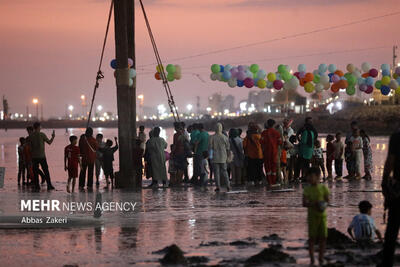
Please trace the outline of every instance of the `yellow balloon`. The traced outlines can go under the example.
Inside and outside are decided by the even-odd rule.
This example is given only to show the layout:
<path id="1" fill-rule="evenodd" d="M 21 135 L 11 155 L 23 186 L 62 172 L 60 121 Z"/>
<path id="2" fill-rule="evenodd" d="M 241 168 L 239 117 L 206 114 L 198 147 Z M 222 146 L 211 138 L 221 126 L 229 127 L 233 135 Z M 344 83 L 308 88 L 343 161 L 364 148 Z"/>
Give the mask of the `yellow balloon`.
<path id="1" fill-rule="evenodd" d="M 156 68 L 157 72 L 161 73 L 161 70 L 164 69 L 163 65 L 157 65 Z"/>
<path id="2" fill-rule="evenodd" d="M 260 80 L 257 82 L 257 86 L 262 89 L 264 89 L 265 88 L 267 83 L 266 82 L 265 80 Z"/>
<path id="3" fill-rule="evenodd" d="M 306 92 L 308 93 L 312 93 L 315 89 L 314 83 L 313 85 L 311 82 L 307 82 L 304 86 Z"/>
<path id="4" fill-rule="evenodd" d="M 269 73 L 268 73 L 267 77 L 268 81 L 272 82 L 276 80 L 276 74 L 271 72 Z"/>
<path id="5" fill-rule="evenodd" d="M 399 96 L 400 96 L 400 86 L 395 90 L 395 94 Z"/>
<path id="6" fill-rule="evenodd" d="M 383 76 L 381 82 L 382 85 L 389 85 L 389 84 L 391 80 L 389 76 Z"/>

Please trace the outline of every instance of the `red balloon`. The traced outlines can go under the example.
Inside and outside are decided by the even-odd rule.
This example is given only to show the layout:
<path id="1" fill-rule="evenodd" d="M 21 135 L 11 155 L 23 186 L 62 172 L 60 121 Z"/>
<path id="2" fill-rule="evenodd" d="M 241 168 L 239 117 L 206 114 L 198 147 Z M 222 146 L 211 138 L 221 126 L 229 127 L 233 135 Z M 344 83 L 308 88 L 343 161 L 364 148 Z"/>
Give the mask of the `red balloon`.
<path id="1" fill-rule="evenodd" d="M 365 93 L 370 94 L 373 92 L 373 86 L 369 85 L 368 84 L 367 90 L 366 88 Z"/>
<path id="2" fill-rule="evenodd" d="M 155 74 L 155 79 L 157 80 L 161 80 L 161 76 L 159 72 L 158 72 L 156 73 Z"/>
<path id="3" fill-rule="evenodd" d="M 373 68 L 371 70 L 370 68 L 369 74 L 370 76 L 375 78 L 376 77 L 378 76 L 378 70 Z"/>
<path id="4" fill-rule="evenodd" d="M 337 93 L 338 92 L 340 88 L 339 89 L 338 83 L 334 83 L 333 85 L 332 83 L 331 90 L 333 93 Z"/>
<path id="5" fill-rule="evenodd" d="M 275 80 L 273 83 L 274 88 L 277 90 L 278 90 L 282 89 L 283 85 L 283 84 L 281 80 Z"/>
<path id="6" fill-rule="evenodd" d="M 370 74 L 369 73 L 365 73 L 361 75 L 363 76 L 361 77 L 365 78 L 369 77 Z"/>

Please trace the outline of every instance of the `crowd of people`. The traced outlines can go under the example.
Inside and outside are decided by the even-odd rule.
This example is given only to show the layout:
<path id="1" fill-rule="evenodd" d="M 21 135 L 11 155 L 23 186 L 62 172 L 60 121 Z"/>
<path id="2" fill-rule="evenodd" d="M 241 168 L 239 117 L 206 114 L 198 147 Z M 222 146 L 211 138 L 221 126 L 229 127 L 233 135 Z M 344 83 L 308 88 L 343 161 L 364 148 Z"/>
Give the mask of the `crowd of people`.
<path id="1" fill-rule="evenodd" d="M 311 117 L 307 117 L 303 126 L 297 132 L 291 127 L 293 120 L 285 119 L 280 125 L 271 118 L 266 122 L 263 131 L 257 123 L 249 122 L 245 135 L 241 129 L 232 128 L 228 132 L 220 122 L 215 125 L 214 134 L 210 135 L 201 122 L 187 127 L 182 121 L 174 124 L 175 131 L 170 149 L 165 139 L 160 136 L 161 129 L 157 126 L 150 130 L 148 140 L 146 135 L 144 126 L 140 126 L 133 148 L 133 164 L 138 185 L 141 186 L 142 176 L 152 180 L 150 187 L 161 185 L 171 187 L 189 183 L 196 186 L 215 185 L 215 190 L 219 191 L 223 185 L 229 191 L 232 186 L 242 186 L 251 184 L 257 186 L 266 185 L 271 188 L 287 185 L 294 182 L 304 180 L 309 168 L 318 167 L 323 174 L 322 179 L 333 180 L 333 165 L 337 181 L 342 181 L 344 160 L 349 174 L 343 178 L 360 179 L 363 158 L 365 175 L 361 178 L 371 179 L 372 169 L 372 154 L 369 137 L 364 130 L 359 130 L 357 122 L 352 122 L 350 131 L 343 142 L 341 132 L 326 137 L 326 151 L 321 148 L 322 141 L 313 125 Z M 80 137 L 70 135 L 70 143 L 65 149 L 64 166 L 68 174 L 67 192 L 74 191 L 75 179 L 79 177 L 79 190 L 92 190 L 94 180 L 98 188 L 101 169 L 106 179 L 106 188 L 115 186 L 113 165 L 114 155 L 118 148 L 118 143 L 115 137 L 115 147 L 112 140 L 104 140 L 104 136 L 100 133 L 93 137 L 93 129 L 89 127 Z M 54 130 L 50 140 L 41 130 L 38 122 L 27 128 L 28 136 L 20 138 L 19 154 L 18 185 L 32 184 L 35 190 L 39 190 L 39 175 L 42 179 L 42 184 L 47 183 L 48 190 L 53 190 L 45 154 L 45 143 L 50 145 L 54 139 Z M 189 158 L 193 163 L 193 174 L 190 180 L 188 174 Z"/>

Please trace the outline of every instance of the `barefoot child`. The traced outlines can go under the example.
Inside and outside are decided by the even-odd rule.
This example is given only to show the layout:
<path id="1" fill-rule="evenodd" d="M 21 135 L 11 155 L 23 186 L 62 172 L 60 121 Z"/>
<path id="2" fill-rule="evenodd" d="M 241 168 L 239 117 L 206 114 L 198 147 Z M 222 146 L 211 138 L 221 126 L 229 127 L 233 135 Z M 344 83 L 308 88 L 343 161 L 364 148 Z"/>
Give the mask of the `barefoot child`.
<path id="1" fill-rule="evenodd" d="M 319 183 L 321 177 L 320 168 L 313 167 L 309 169 L 307 176 L 310 185 L 304 189 L 303 198 L 303 206 L 308 208 L 308 214 L 307 218 L 308 223 L 309 245 L 309 253 L 312 267 L 314 264 L 314 246 L 315 242 L 319 241 L 319 263 L 322 267 L 323 262 L 325 247 L 327 235 L 327 217 L 326 208 L 329 201 L 329 192 L 328 188 L 324 185 Z"/>
<path id="2" fill-rule="evenodd" d="M 110 179 L 111 181 L 111 186 L 113 189 L 114 185 L 114 173 L 113 169 L 114 153 L 118 150 L 118 146 L 117 137 L 114 137 L 115 141 L 115 146 L 113 147 L 112 148 L 113 144 L 112 140 L 108 139 L 104 148 L 100 149 L 100 150 L 103 154 L 103 169 L 107 184 L 105 188 L 107 188 L 110 184 Z"/>
<path id="3" fill-rule="evenodd" d="M 64 160 L 64 167 L 65 171 L 68 171 L 68 180 L 66 189 L 69 194 L 70 192 L 70 185 L 72 179 L 72 192 L 74 192 L 76 178 L 78 177 L 78 167 L 81 163 L 80 158 L 80 150 L 77 144 L 78 139 L 77 136 L 70 136 L 69 141 L 70 139 L 70 145 L 69 145 L 65 147 Z"/>
<path id="4" fill-rule="evenodd" d="M 326 177 L 325 175 L 324 158 L 323 154 L 324 152 L 321 146 L 321 142 L 319 140 L 315 140 L 315 146 L 313 151 L 312 160 L 312 166 L 318 168 L 322 171 L 323 175 L 323 179 L 324 181 Z"/>

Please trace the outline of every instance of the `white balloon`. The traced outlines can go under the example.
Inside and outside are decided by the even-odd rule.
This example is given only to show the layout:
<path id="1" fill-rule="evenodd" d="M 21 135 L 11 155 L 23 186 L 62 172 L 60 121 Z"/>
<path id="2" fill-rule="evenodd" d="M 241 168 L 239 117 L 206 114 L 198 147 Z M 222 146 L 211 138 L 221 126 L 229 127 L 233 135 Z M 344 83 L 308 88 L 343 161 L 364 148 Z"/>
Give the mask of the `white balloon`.
<path id="1" fill-rule="evenodd" d="M 233 66 L 229 64 L 227 64 L 224 68 L 224 72 L 225 70 L 230 71 L 233 67 Z"/>
<path id="2" fill-rule="evenodd" d="M 353 74 L 357 77 L 355 78 L 359 78 L 363 75 L 361 73 L 358 69 L 353 72 Z"/>
<path id="3" fill-rule="evenodd" d="M 218 79 L 218 75 L 215 73 L 211 73 L 210 78 L 211 80 L 216 81 Z"/>
<path id="4" fill-rule="evenodd" d="M 329 84 L 329 80 L 330 80 L 328 75 L 321 75 L 320 78 L 320 83 L 325 84 L 323 85 L 328 84 Z"/>
<path id="5" fill-rule="evenodd" d="M 237 80 L 233 78 L 231 78 L 228 82 L 229 87 L 233 88 L 237 86 Z"/>
<path id="6" fill-rule="evenodd" d="M 389 87 L 394 90 L 396 90 L 399 86 L 398 82 L 395 80 L 391 80 L 390 84 L 389 82 Z"/>
<path id="7" fill-rule="evenodd" d="M 318 92 L 322 92 L 324 89 L 324 85 L 321 83 L 319 83 L 315 85 L 315 91 Z"/>
<path id="8" fill-rule="evenodd" d="M 300 83 L 298 79 L 296 78 L 298 77 L 293 77 L 290 81 L 289 79 L 290 88 L 294 90 L 295 89 L 299 86 Z"/>
<path id="9" fill-rule="evenodd" d="M 364 72 L 369 72 L 370 68 L 371 70 L 371 65 L 367 62 L 363 62 L 365 63 L 362 63 L 361 67 Z"/>

